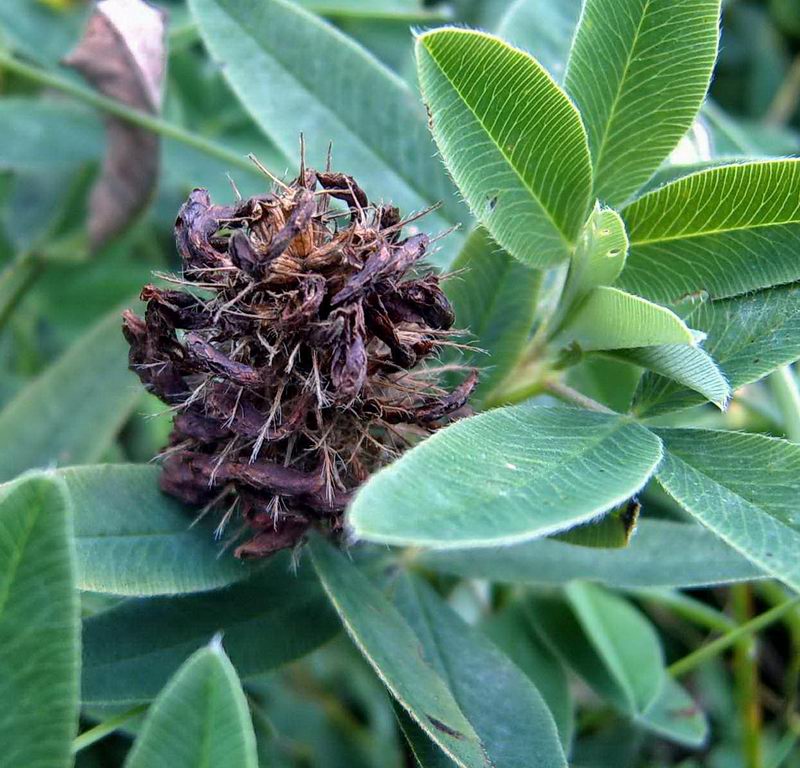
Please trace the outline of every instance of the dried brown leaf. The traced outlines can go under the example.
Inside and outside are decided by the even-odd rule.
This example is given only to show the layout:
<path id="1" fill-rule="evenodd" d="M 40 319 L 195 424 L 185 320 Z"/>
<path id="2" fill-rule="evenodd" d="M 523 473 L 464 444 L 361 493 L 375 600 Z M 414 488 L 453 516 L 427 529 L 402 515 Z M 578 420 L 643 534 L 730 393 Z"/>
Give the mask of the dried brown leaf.
<path id="1" fill-rule="evenodd" d="M 74 51 L 66 58 L 65 63 L 80 72 L 90 84 L 104 95 L 131 107 L 153 114 L 160 113 L 166 58 L 165 31 L 166 15 L 142 0 L 102 0 L 95 8 L 82 39 Z M 111 116 L 106 122 L 108 141 L 101 173 L 91 192 L 88 228 L 91 248 L 96 250 L 124 229 L 145 207 L 157 183 L 159 164 L 159 140 L 155 134 Z"/>

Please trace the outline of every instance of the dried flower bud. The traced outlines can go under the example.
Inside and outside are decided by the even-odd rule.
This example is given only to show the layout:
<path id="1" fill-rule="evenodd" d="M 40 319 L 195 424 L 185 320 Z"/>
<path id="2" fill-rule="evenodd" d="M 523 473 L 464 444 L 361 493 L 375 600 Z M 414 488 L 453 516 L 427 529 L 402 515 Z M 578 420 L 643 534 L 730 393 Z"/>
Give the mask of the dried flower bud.
<path id="1" fill-rule="evenodd" d="M 195 189 L 178 214 L 174 233 L 183 265 L 179 291 L 145 285 L 141 297 L 147 304 L 144 320 L 126 311 L 122 328 L 130 346 L 130 365 L 148 389 L 176 410 L 170 444 L 164 453 L 161 489 L 189 504 L 222 514 L 219 531 L 236 515 L 244 523 L 236 535 L 250 537 L 235 550 L 238 557 L 260 557 L 297 544 L 312 524 L 334 534 L 342 529 L 342 514 L 356 488 L 375 470 L 465 406 L 478 377 L 474 371 L 451 393 L 440 387 L 440 368 L 420 365 L 450 342 L 453 313 L 435 274 L 414 273 L 430 242 L 424 233 L 402 238 L 403 222 L 397 208 L 372 204 L 351 176 L 307 169 L 291 185 L 277 184 L 271 193 L 242 201 L 231 207 L 213 205 L 206 190 Z M 331 207 L 332 197 L 348 207 Z"/>

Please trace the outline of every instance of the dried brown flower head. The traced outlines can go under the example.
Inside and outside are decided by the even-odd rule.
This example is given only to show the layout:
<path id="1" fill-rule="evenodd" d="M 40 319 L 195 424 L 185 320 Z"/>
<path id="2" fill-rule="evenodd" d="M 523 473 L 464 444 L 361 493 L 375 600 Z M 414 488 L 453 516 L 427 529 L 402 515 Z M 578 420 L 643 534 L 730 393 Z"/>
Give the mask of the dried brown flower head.
<path id="1" fill-rule="evenodd" d="M 396 207 L 372 204 L 353 179 L 343 174 L 305 169 L 291 185 L 277 182 L 271 193 L 243 200 L 231 207 L 213 205 L 206 190 L 195 189 L 179 212 L 174 230 L 183 268 L 178 291 L 145 286 L 140 297 L 148 303 L 144 319 L 126 311 L 123 330 L 130 345 L 130 365 L 148 389 L 175 409 L 174 426 L 163 463 L 161 489 L 191 505 L 222 513 L 219 531 L 235 514 L 250 537 L 235 550 L 238 557 L 263 556 L 298 543 L 311 525 L 340 532 L 345 507 L 358 485 L 412 441 L 433 431 L 446 418 L 464 406 L 477 380 L 474 371 L 451 393 L 440 387 L 442 366 L 422 365 L 448 343 L 454 315 L 435 274 L 414 272 L 430 243 L 425 233 L 403 237 L 404 222 Z M 332 207 L 332 197 L 347 206 Z"/>

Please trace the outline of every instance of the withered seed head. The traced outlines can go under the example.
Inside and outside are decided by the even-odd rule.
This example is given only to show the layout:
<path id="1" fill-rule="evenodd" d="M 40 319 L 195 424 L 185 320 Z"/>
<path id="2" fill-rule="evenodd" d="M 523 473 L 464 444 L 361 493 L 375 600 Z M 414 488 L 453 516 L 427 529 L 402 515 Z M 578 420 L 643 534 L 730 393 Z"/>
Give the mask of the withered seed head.
<path id="1" fill-rule="evenodd" d="M 213 205 L 206 190 L 195 189 L 176 217 L 175 236 L 183 267 L 178 291 L 145 286 L 140 297 L 147 303 L 144 320 L 129 311 L 124 314 L 123 331 L 130 345 L 130 365 L 147 388 L 175 410 L 173 430 L 163 463 L 161 489 L 191 505 L 222 512 L 219 531 L 236 514 L 250 538 L 235 550 L 238 557 L 260 557 L 297 544 L 312 524 L 335 534 L 342 529 L 342 514 L 355 489 L 375 470 L 464 406 L 478 379 L 474 371 L 451 393 L 439 386 L 440 368 L 419 366 L 448 344 L 454 315 L 435 274 L 413 274 L 430 242 L 424 233 L 402 238 L 404 224 L 396 207 L 371 204 L 351 176 L 307 169 L 292 183 L 229 207 Z M 331 208 L 331 198 L 342 201 L 347 207 Z"/>

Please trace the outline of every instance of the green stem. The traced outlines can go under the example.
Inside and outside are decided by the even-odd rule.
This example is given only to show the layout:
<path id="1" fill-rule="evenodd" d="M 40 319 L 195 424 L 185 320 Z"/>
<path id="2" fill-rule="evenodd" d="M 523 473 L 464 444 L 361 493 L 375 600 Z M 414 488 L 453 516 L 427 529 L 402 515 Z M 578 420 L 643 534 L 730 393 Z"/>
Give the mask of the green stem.
<path id="1" fill-rule="evenodd" d="M 765 122 L 770 125 L 785 125 L 791 120 L 800 102 L 800 53 L 795 58 L 787 74 L 767 112 Z"/>
<path id="2" fill-rule="evenodd" d="M 538 363 L 532 363 L 521 369 L 517 374 L 510 378 L 510 384 L 499 388 L 488 397 L 485 403 L 485 408 L 491 408 L 521 403 L 539 394 L 547 393 L 564 402 L 592 411 L 611 414 L 615 412 L 604 405 L 569 386 L 557 380 L 545 378 L 549 369 Z"/>
<path id="3" fill-rule="evenodd" d="M 7 51 L 0 50 L 0 66 L 21 77 L 42 86 L 58 90 L 90 106 L 141 128 L 182 143 L 233 167 L 259 175 L 261 174 L 244 156 L 220 144 L 206 139 L 171 122 L 125 105 L 115 100 L 106 97 L 57 74 L 23 62 L 16 58 Z"/>
<path id="4" fill-rule="evenodd" d="M 781 618 L 800 605 L 800 597 L 787 601 L 744 623 L 722 636 L 673 663 L 667 670 L 674 677 L 682 676 L 706 661 L 718 655 L 729 648 L 742 638 L 747 637 L 760 631 Z"/>
<path id="5" fill-rule="evenodd" d="M 138 716 L 144 713 L 148 708 L 148 704 L 141 704 L 113 717 L 109 718 L 77 736 L 73 742 L 72 750 L 74 754 L 101 740 L 118 729 L 123 725 Z"/>
<path id="6" fill-rule="evenodd" d="M 785 695 L 784 700 L 784 710 L 787 727 L 792 728 L 797 708 L 798 696 L 800 689 L 800 612 L 787 614 L 784 620 L 785 625 L 790 637 L 791 648 L 790 659 L 784 682 Z M 758 584 L 756 588 L 760 597 L 770 605 L 776 606 L 782 604 L 787 600 L 786 592 L 778 583 L 771 581 L 765 581 Z"/>
<path id="7" fill-rule="evenodd" d="M 16 306 L 39 276 L 41 265 L 31 251 L 24 251 L 0 274 L 0 330 L 4 327 Z"/>
<path id="8" fill-rule="evenodd" d="M 533 363 L 522 367 L 518 369 L 488 395 L 484 403 L 486 409 L 502 406 L 518 404 L 542 393 L 544 386 L 542 378 L 541 369 L 537 364 Z"/>
<path id="9" fill-rule="evenodd" d="M 737 626 L 729 617 L 706 604 L 679 591 L 663 588 L 635 588 L 623 590 L 647 604 L 649 603 L 668 608 L 673 614 L 682 619 L 705 629 L 723 633 L 733 629 Z"/>
<path id="10" fill-rule="evenodd" d="M 578 406 L 585 409 L 602 413 L 611 414 L 615 413 L 613 410 L 559 381 L 549 380 L 544 383 L 543 390 L 548 393 L 561 400 Z"/>
<path id="11" fill-rule="evenodd" d="M 796 745 L 800 739 L 800 731 L 796 732 L 791 730 L 786 732 L 782 738 L 774 748 L 767 764 L 768 768 L 779 768 L 792 755 Z"/>
<path id="12" fill-rule="evenodd" d="M 761 733 L 762 729 L 762 714 L 759 687 L 760 687 L 756 639 L 751 635 L 737 639 L 734 648 L 733 666 L 737 707 L 742 730 L 742 740 L 744 763 L 747 768 L 762 768 L 764 763 Z M 752 616 L 752 593 L 749 584 L 736 584 L 731 589 L 734 619 L 740 623 L 746 623 Z"/>
<path id="13" fill-rule="evenodd" d="M 786 365 L 776 370 L 770 375 L 768 380 L 775 402 L 782 416 L 784 429 L 787 436 L 792 442 L 800 442 L 800 391 L 796 377 L 791 365 Z"/>
<path id="14" fill-rule="evenodd" d="M 732 402 L 739 406 L 746 412 L 747 418 L 747 422 L 743 425 L 737 425 L 738 429 L 755 432 L 761 431 L 774 432 L 780 432 L 782 427 L 773 409 L 769 408 L 746 394 L 742 390 L 735 394 Z"/>

